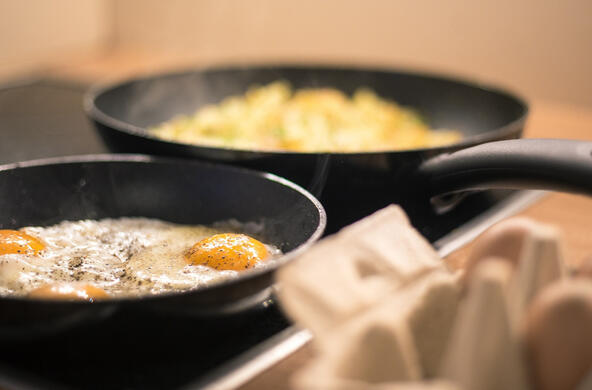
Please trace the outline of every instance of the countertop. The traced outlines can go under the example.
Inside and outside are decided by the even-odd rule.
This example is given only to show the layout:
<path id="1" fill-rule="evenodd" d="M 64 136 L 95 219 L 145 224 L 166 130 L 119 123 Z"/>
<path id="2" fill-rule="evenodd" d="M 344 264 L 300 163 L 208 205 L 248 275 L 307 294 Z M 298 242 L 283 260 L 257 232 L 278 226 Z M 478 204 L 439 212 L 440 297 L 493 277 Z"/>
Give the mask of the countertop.
<path id="1" fill-rule="evenodd" d="M 592 198 L 578 195 L 558 193 L 550 193 L 542 199 L 519 214 L 533 218 L 539 221 L 555 225 L 562 231 L 567 264 L 574 267 L 592 253 L 592 246 L 589 242 L 589 236 L 592 226 Z M 592 140 L 592 108 L 570 106 L 557 102 L 530 100 L 531 109 L 525 133 L 526 138 L 560 138 Z M 66 67 L 57 67 L 47 72 L 52 76 L 86 82 L 117 78 L 127 74 L 151 72 L 171 66 L 186 67 L 190 62 L 132 54 L 121 54 L 114 56 L 72 63 Z M 309 344 L 240 388 L 244 390 L 289 388 L 289 375 L 304 364 L 314 353 L 313 347 Z M 446 258 L 446 262 L 454 269 L 462 268 L 464 260 L 471 248 L 470 244 Z"/>

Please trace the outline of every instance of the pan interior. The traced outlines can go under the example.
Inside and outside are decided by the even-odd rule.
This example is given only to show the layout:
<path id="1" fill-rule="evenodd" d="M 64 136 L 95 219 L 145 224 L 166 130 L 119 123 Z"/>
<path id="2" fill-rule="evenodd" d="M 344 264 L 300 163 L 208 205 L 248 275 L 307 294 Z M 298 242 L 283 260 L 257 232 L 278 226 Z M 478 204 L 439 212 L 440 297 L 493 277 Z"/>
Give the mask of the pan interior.
<path id="1" fill-rule="evenodd" d="M 339 68 L 305 67 L 261 67 L 257 68 L 232 68 L 171 74 L 129 81 L 104 90 L 96 96 L 94 103 L 96 108 L 105 115 L 127 125 L 143 128 L 158 124 L 180 114 L 191 114 L 204 105 L 220 102 L 225 97 L 244 93 L 250 86 L 266 84 L 278 80 L 288 80 L 294 88 L 315 87 L 333 87 L 350 94 L 362 86 L 371 88 L 384 98 L 391 99 L 403 105 L 415 108 L 427 121 L 432 128 L 458 129 L 466 138 L 497 129 L 522 118 L 526 111 L 525 105 L 515 97 L 500 91 L 480 87 L 476 85 L 449 79 L 410 73 Z"/>
<path id="2" fill-rule="evenodd" d="M 167 161 L 162 160 L 149 162 L 117 161 L 86 162 L 40 165 L 0 171 L 0 208 L 1 212 L 0 229 L 13 229 L 25 226 L 47 226 L 67 220 L 114 218 L 129 216 L 155 218 L 182 224 L 199 224 L 210 225 L 216 222 L 234 220 L 244 223 L 253 222 L 257 229 L 253 233 L 285 252 L 293 250 L 312 238 L 323 223 L 319 204 L 301 190 L 273 179 L 268 179 L 265 175 L 244 170 L 193 162 Z"/>

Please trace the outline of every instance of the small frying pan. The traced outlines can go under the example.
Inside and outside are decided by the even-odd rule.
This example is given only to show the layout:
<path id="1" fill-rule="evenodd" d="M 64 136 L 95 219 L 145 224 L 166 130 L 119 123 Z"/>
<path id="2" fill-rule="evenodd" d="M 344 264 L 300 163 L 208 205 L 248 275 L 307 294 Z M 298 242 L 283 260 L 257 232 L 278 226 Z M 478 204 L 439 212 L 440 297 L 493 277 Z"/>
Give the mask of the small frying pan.
<path id="1" fill-rule="evenodd" d="M 66 220 L 113 218 L 131 216 L 154 218 L 182 224 L 209 224 L 231 220 L 254 222 L 262 229 L 255 236 L 280 248 L 284 254 L 273 266 L 247 272 L 235 279 L 191 291 L 134 298 L 88 302 L 52 301 L 13 297 L 0 297 L 0 338 L 8 338 L 48 331 L 91 318 L 105 316 L 118 309 L 134 309 L 200 315 L 222 314 L 242 309 L 255 301 L 271 285 L 273 271 L 306 249 L 322 235 L 326 219 L 323 207 L 313 196 L 293 183 L 273 175 L 250 171 L 245 169 L 177 159 L 166 159 L 137 155 L 97 155 L 95 156 L 58 158 L 0 166 L 0 229 L 14 229 L 26 226 L 47 226 Z"/>
<path id="2" fill-rule="evenodd" d="M 137 152 L 195 158 L 244 166 L 274 173 L 292 180 L 306 188 L 321 200 L 328 213 L 328 234 L 393 202 L 401 204 L 413 219 L 431 213 L 429 198 L 434 195 L 459 190 L 498 187 L 513 188 L 517 187 L 588 191 L 591 183 L 590 144 L 563 141 L 539 140 L 504 141 L 521 137 L 528 110 L 525 102 L 513 94 L 497 88 L 449 78 L 407 72 L 358 68 L 303 66 L 258 66 L 250 67 L 218 68 L 163 74 L 133 79 L 94 88 L 85 96 L 85 109 L 109 148 L 115 152 Z M 359 153 L 315 153 L 273 152 L 210 147 L 165 141 L 152 136 L 146 129 L 180 114 L 190 114 L 205 104 L 217 103 L 227 96 L 242 94 L 252 85 L 269 83 L 277 80 L 288 80 L 294 88 L 317 87 L 333 87 L 350 94 L 360 87 L 369 87 L 383 97 L 414 108 L 435 128 L 457 129 L 463 133 L 462 142 L 447 147 Z M 465 148 L 471 148 L 458 153 L 452 153 Z M 430 158 L 445 154 L 436 160 Z"/>

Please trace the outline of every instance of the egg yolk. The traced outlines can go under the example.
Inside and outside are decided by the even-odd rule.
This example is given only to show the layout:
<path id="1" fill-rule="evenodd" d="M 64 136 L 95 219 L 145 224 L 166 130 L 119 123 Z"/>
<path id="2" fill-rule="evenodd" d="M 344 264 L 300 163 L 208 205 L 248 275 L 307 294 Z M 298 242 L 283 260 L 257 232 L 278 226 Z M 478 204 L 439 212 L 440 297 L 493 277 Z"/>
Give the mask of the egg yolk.
<path id="1" fill-rule="evenodd" d="M 103 289 L 87 284 L 69 284 L 47 284 L 33 290 L 29 293 L 30 297 L 46 299 L 80 300 L 93 302 L 94 300 L 108 298 L 108 294 Z"/>
<path id="2" fill-rule="evenodd" d="M 252 268 L 257 263 L 267 258 L 269 254 L 264 244 L 248 236 L 241 234 L 223 233 L 225 234 L 217 234 L 197 242 L 185 255 L 186 260 L 193 265 L 205 265 L 218 270 L 242 270 Z"/>
<path id="3" fill-rule="evenodd" d="M 11 254 L 30 254 L 35 255 L 46 247 L 43 242 L 36 238 L 23 232 L 15 230 L 0 230 L 0 255 Z"/>

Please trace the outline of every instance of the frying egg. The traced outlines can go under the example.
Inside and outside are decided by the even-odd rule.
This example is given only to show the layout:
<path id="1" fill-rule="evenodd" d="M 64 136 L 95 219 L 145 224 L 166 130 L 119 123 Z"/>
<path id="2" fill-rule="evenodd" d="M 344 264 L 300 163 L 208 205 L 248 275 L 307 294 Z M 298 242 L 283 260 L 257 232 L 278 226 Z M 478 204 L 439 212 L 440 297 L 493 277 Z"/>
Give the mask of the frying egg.
<path id="1" fill-rule="evenodd" d="M 26 254 L 36 254 L 45 248 L 45 245 L 38 239 L 23 232 L 15 230 L 0 230 L 0 255 L 21 253 Z"/>
<path id="2" fill-rule="evenodd" d="M 243 234 L 236 234 L 227 233 L 223 234 L 218 234 L 202 240 L 194 245 L 186 255 L 186 260 L 194 265 L 201 264 L 220 270 L 240 270 L 252 268 L 261 261 L 267 258 L 268 252 L 264 244 L 250 237 Z"/>
<path id="3" fill-rule="evenodd" d="M 102 289 L 88 284 L 66 283 L 61 283 L 59 284 L 50 284 L 44 285 L 33 290 L 28 295 L 31 297 L 45 299 L 67 299 L 92 301 L 99 299 L 107 298 L 108 294 Z"/>
<path id="4" fill-rule="evenodd" d="M 48 227 L 28 227 L 17 230 L 0 230 L 0 295 L 14 295 L 56 299 L 79 299 L 91 301 L 111 297 L 130 297 L 180 291 L 197 288 L 238 276 L 244 269 L 266 267 L 281 253 L 279 249 L 242 234 L 229 233 L 209 227 L 180 225 L 154 219 L 142 218 L 121 218 L 97 220 L 67 221 Z"/>

